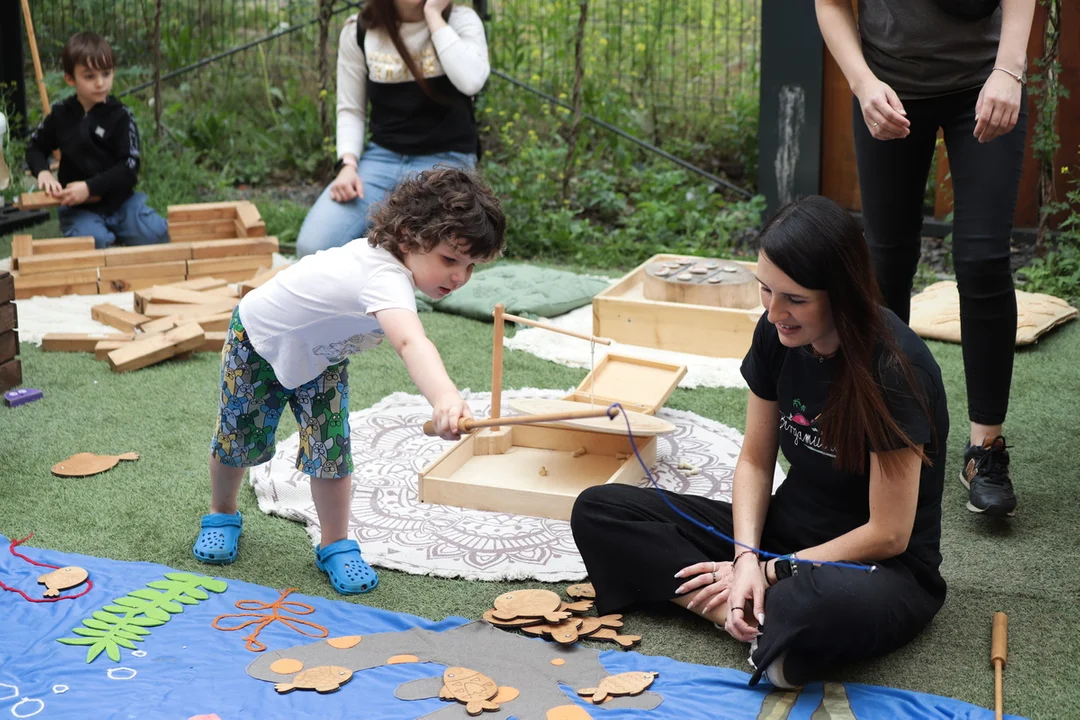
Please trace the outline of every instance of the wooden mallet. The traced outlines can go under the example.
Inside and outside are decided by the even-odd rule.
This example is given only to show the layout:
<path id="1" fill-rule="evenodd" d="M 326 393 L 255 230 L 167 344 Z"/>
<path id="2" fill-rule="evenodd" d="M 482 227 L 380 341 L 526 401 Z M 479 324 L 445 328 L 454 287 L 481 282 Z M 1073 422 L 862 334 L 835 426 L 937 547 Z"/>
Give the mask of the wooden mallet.
<path id="1" fill-rule="evenodd" d="M 620 413 L 619 408 L 609 407 L 595 407 L 581 410 L 552 413 L 499 417 L 484 419 L 460 418 L 458 425 L 459 432 L 466 433 L 479 428 L 509 425 L 518 425 L 607 416 L 612 419 L 616 418 Z M 436 435 L 433 421 L 426 421 L 423 427 L 424 434 L 430 436 Z"/>
<path id="2" fill-rule="evenodd" d="M 1006 612 L 994 612 L 993 619 L 991 653 L 991 663 L 995 672 L 995 720 L 1002 720 L 1003 714 L 1003 700 L 1002 671 L 1006 663 L 1007 653 L 1007 644 L 1008 622 Z"/>

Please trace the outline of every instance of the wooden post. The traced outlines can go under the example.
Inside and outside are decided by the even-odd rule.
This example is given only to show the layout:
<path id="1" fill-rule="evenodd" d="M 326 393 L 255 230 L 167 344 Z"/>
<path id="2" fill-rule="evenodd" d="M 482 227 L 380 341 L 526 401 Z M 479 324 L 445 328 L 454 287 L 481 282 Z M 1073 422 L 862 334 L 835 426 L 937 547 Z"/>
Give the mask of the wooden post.
<path id="1" fill-rule="evenodd" d="M 30 9 L 29 4 L 29 0 L 22 0 L 22 7 L 25 25 L 35 73 L 35 78 L 37 83 L 44 114 L 47 115 L 50 113 L 50 106 L 43 76 Z"/>
<path id="2" fill-rule="evenodd" d="M 501 397 L 504 324 L 504 304 L 497 303 L 494 310 L 494 327 L 492 377 L 491 405 L 490 418 L 501 418 Z M 492 426 L 492 431 L 499 431 L 499 426 Z"/>
<path id="3" fill-rule="evenodd" d="M 1007 632 L 1008 622 L 1006 612 L 995 612 L 993 617 L 992 636 L 991 661 L 995 674 L 995 720 L 1002 720 L 1003 714 L 1003 702 L 1002 671 L 1006 663 L 1007 653 Z"/>

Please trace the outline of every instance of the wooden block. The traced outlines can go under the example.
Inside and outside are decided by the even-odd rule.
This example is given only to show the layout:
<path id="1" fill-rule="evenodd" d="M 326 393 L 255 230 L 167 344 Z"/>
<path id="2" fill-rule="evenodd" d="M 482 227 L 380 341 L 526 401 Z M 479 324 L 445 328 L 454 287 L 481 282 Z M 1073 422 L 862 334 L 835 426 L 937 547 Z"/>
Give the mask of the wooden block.
<path id="1" fill-rule="evenodd" d="M 131 340 L 135 337 L 133 333 L 46 333 L 42 339 L 41 349 L 46 352 L 94 352 L 97 343 L 102 341 Z"/>
<path id="2" fill-rule="evenodd" d="M 188 323 L 162 333 L 151 335 L 128 344 L 109 353 L 107 357 L 113 372 L 125 372 L 139 369 L 196 349 L 205 342 L 205 334 L 201 327 L 193 323 Z"/>
<path id="3" fill-rule="evenodd" d="M 183 282 L 171 284 L 174 287 L 188 289 L 188 290 L 203 291 L 225 287 L 228 283 L 226 280 L 214 277 L 201 277 L 190 279 Z M 185 264 L 185 273 L 186 271 L 186 262 Z"/>
<path id="4" fill-rule="evenodd" d="M 17 307 L 16 303 L 8 302 L 0 305 L 0 330 L 5 330 L 16 329 L 18 326 Z"/>
<path id="5" fill-rule="evenodd" d="M 14 279 L 8 271 L 0 271 L 0 303 L 4 303 L 9 302 L 14 299 L 15 287 Z"/>
<path id="6" fill-rule="evenodd" d="M 178 325 L 178 318 L 170 316 L 153 320 L 143 324 L 141 328 L 141 335 L 149 335 L 164 332 L 172 329 Z"/>
<path id="7" fill-rule="evenodd" d="M 186 275 L 175 275 L 177 276 L 137 278 L 128 280 L 124 279 L 116 279 L 107 281 L 99 280 L 99 294 L 103 294 L 134 291 L 146 289 L 159 285 L 176 282 L 181 282 L 185 279 Z"/>
<path id="8" fill-rule="evenodd" d="M 231 217 L 226 219 L 206 220 L 179 222 L 170 222 L 168 228 L 170 239 L 179 242 L 184 242 L 194 238 L 214 238 L 229 239 L 238 237 L 235 222 Z"/>
<path id="9" fill-rule="evenodd" d="M 265 225 L 257 208 L 254 204 L 248 201 L 244 201 L 237 207 L 236 211 L 235 226 L 239 236 L 247 238 L 265 236 Z"/>
<path id="10" fill-rule="evenodd" d="M 14 330 L 7 330 L 0 333 L 0 365 L 14 358 L 18 355 L 18 333 Z"/>
<path id="11" fill-rule="evenodd" d="M 169 286 L 159 286 L 154 288 L 150 294 L 154 304 L 191 304 L 198 305 L 210 303 L 219 303 L 230 298 L 209 295 L 203 292 Z"/>
<path id="12" fill-rule="evenodd" d="M 128 311 L 110 303 L 104 303 L 91 307 L 91 318 L 97 321 L 119 330 L 132 333 L 142 325 L 151 319 L 141 314 Z"/>
<path id="13" fill-rule="evenodd" d="M 239 293 L 237 289 L 230 285 L 223 285 L 225 286 L 204 291 L 204 294 L 216 297 L 226 297 L 239 299 Z"/>
<path id="14" fill-rule="evenodd" d="M 138 264 L 102 267 L 99 271 L 99 279 L 107 281 L 117 279 L 129 280 L 144 278 L 171 278 L 179 275 L 186 276 L 186 260 L 178 260 L 169 262 Z M 168 284 L 164 280 L 156 284 L 163 285 Z"/>
<path id="15" fill-rule="evenodd" d="M 22 378 L 21 361 L 18 359 L 13 359 L 0 365 L 0 392 L 4 392 L 22 384 Z"/>
<path id="16" fill-rule="evenodd" d="M 271 269 L 273 262 L 271 254 L 231 258 L 197 260 L 193 259 L 188 261 L 188 274 L 189 278 L 204 276 L 212 276 L 224 279 L 229 275 L 243 271 L 254 271 L 260 268 Z"/>
<path id="17" fill-rule="evenodd" d="M 271 254 L 280 250 L 276 236 L 267 238 L 256 238 L 224 240 L 216 240 L 192 245 L 192 260 L 215 258 L 225 258 Z"/>
<path id="18" fill-rule="evenodd" d="M 81 236 L 79 237 L 68 237 L 49 239 L 33 240 L 33 255 L 89 251 L 95 250 L 95 239 L 91 236 Z"/>
<path id="19" fill-rule="evenodd" d="M 24 299 L 39 295 L 56 297 L 68 294 L 98 294 L 97 268 L 86 268 L 53 273 L 34 274 L 30 275 L 14 274 L 16 299 Z"/>
<path id="20" fill-rule="evenodd" d="M 167 209 L 167 217 L 170 228 L 175 223 L 204 220 L 232 219 L 236 217 L 236 209 L 243 201 L 225 201 L 227 202 L 206 203 L 179 205 L 170 205 Z"/>
<path id="21" fill-rule="evenodd" d="M 134 340 L 112 340 L 110 341 L 101 341 L 96 344 L 94 348 L 95 359 L 101 361 L 106 361 L 110 352 L 126 345 Z"/>
<path id="22" fill-rule="evenodd" d="M 240 283 L 251 279 L 262 271 L 264 268 L 253 268 L 255 269 L 235 271 L 223 273 L 217 273 L 217 276 L 231 283 Z"/>
<path id="23" fill-rule="evenodd" d="M 60 206 L 61 202 L 58 198 L 51 196 L 45 192 L 35 192 L 21 193 L 19 201 L 19 207 L 24 210 L 31 209 L 45 209 Z"/>
<path id="24" fill-rule="evenodd" d="M 97 268 L 105 264 L 105 250 L 91 250 L 85 251 L 58 253 L 39 255 L 35 252 L 32 256 L 20 259 L 19 271 L 21 275 L 40 274 L 87 268 Z"/>
<path id="25" fill-rule="evenodd" d="M 190 259 L 191 253 L 191 246 L 186 243 L 163 244 L 112 248 L 105 250 L 105 266 L 131 265 L 154 263 L 163 263 Z"/>
<path id="26" fill-rule="evenodd" d="M 210 315 L 195 316 L 189 319 L 202 327 L 205 332 L 222 332 L 227 331 L 231 323 L 233 314 L 232 311 Z"/>
<path id="27" fill-rule="evenodd" d="M 200 347 L 196 349 L 196 352 L 213 352 L 220 353 L 223 349 L 227 331 L 206 331 L 204 326 L 205 339 L 203 343 Z"/>
<path id="28" fill-rule="evenodd" d="M 12 265 L 12 270 L 18 270 L 21 259 L 33 256 L 33 241 L 32 236 L 25 234 L 17 234 L 13 236 L 11 249 Z"/>
<path id="29" fill-rule="evenodd" d="M 150 318 L 157 318 L 174 316 L 187 318 L 214 315 L 226 312 L 231 313 L 236 306 L 237 300 L 233 298 L 222 298 L 213 302 L 195 305 L 150 302 L 145 305 L 142 314 Z"/>

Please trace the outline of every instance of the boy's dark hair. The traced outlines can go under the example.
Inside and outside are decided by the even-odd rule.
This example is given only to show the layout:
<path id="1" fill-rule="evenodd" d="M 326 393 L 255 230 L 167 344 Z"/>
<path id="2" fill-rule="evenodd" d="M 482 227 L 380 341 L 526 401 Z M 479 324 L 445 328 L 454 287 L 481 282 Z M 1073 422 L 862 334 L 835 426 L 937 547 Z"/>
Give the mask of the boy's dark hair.
<path id="1" fill-rule="evenodd" d="M 435 168 L 406 178 L 391 193 L 387 199 L 378 205 L 372 214 L 368 242 L 373 247 L 382 247 L 401 260 L 405 252 L 429 251 L 446 241 L 474 259 L 491 260 L 500 254 L 504 246 L 506 222 L 499 200 L 475 172 L 451 168 Z"/>
<path id="2" fill-rule="evenodd" d="M 73 34 L 66 43 L 62 51 L 61 58 L 64 73 L 74 77 L 76 65 L 82 64 L 93 70 L 102 70 L 113 69 L 116 65 L 114 52 L 108 42 L 100 34 L 84 31 Z"/>

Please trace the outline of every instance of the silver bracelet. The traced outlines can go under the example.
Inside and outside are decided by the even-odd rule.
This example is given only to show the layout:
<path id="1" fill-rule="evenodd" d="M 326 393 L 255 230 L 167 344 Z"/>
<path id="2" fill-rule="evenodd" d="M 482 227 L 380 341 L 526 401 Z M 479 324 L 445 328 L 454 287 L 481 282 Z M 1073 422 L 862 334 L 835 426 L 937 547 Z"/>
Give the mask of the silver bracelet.
<path id="1" fill-rule="evenodd" d="M 1019 83 L 1022 85 L 1027 84 L 1023 74 L 1018 74 L 1004 68 L 995 66 L 992 70 L 995 71 L 1000 71 L 1005 73 L 1012 77 Z"/>

